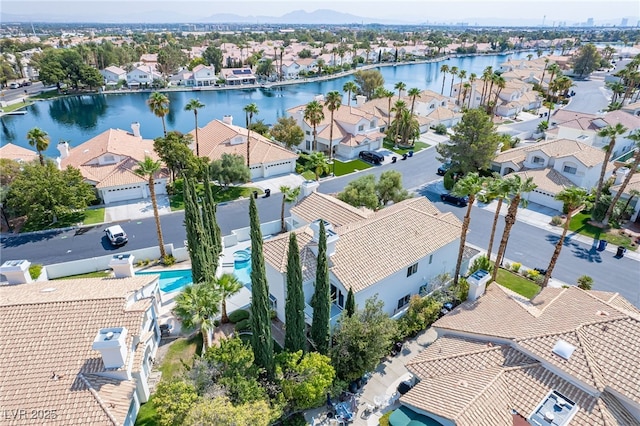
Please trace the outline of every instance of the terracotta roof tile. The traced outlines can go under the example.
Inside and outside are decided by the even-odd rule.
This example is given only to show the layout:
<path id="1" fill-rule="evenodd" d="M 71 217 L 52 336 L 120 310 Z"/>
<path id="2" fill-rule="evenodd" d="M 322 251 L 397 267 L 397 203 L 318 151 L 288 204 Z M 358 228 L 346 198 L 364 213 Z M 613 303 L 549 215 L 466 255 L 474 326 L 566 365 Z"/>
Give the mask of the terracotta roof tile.
<path id="1" fill-rule="evenodd" d="M 19 146 L 11 143 L 6 143 L 0 147 L 0 158 L 4 158 L 19 161 L 29 162 L 38 159 L 38 155 L 35 151 L 25 148 Z"/>
<path id="2" fill-rule="evenodd" d="M 556 170 L 552 168 L 546 168 L 542 169 L 528 169 L 512 173 L 512 175 L 520 175 L 523 179 L 532 178 L 538 189 L 551 194 L 556 194 L 567 188 L 573 187 L 576 185 Z"/>
<path id="3" fill-rule="evenodd" d="M 340 200 L 335 197 L 317 192 L 313 192 L 291 208 L 291 213 L 295 215 L 309 223 L 321 218 L 329 222 L 334 226 L 338 227 L 348 223 L 368 218 L 372 216 L 374 212 L 367 209 L 359 209 L 348 204 Z"/>

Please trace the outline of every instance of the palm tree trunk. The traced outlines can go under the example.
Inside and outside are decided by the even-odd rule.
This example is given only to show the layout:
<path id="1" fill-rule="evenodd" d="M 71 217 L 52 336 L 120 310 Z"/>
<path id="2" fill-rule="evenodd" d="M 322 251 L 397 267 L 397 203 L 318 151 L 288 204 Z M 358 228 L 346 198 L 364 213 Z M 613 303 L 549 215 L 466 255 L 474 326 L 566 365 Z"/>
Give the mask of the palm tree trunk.
<path id="1" fill-rule="evenodd" d="M 223 296 L 221 304 L 221 323 L 227 323 L 229 322 L 229 318 L 227 314 L 226 299 L 225 294 L 221 295 Z"/>
<path id="2" fill-rule="evenodd" d="M 162 122 L 163 130 L 164 137 L 166 138 L 167 134 L 165 120 L 163 115 L 161 118 Z"/>
<path id="3" fill-rule="evenodd" d="M 330 132 L 329 151 L 329 158 L 332 162 L 333 160 L 333 132 L 334 116 L 334 112 L 332 109 L 331 114 L 331 125 Z"/>
<path id="4" fill-rule="evenodd" d="M 247 143 L 247 166 L 250 170 L 250 128 L 248 128 Z M 249 125 L 248 127 L 250 127 L 250 122 Z"/>
<path id="5" fill-rule="evenodd" d="M 285 219 L 285 204 L 286 194 L 283 194 L 283 196 L 281 208 L 281 232 L 284 233 L 286 232 Z"/>
<path id="6" fill-rule="evenodd" d="M 199 148 L 198 129 L 198 119 L 197 110 L 194 109 L 195 121 L 195 129 L 196 149 L 196 156 L 199 157 Z"/>
<path id="7" fill-rule="evenodd" d="M 542 288 L 546 288 L 552 272 L 556 264 L 566 237 L 574 211 L 569 211 L 563 228 L 563 232 L 560 239 L 556 244 L 555 249 L 546 272 L 543 283 L 541 285 Z"/>
<path id="8" fill-rule="evenodd" d="M 602 188 L 604 180 L 604 176 L 606 171 L 607 166 L 611 156 L 611 151 L 613 147 L 611 140 L 605 152 L 605 157 L 601 169 L 599 179 L 597 183 L 595 201 L 593 206 L 597 205 L 600 200 L 602 193 Z"/>
<path id="9" fill-rule="evenodd" d="M 164 259 L 166 255 L 163 238 L 159 215 L 154 184 L 154 180 L 153 175 L 150 175 L 148 185 L 149 183 L 149 190 L 151 198 L 156 226 L 158 240 L 161 258 Z"/>
<path id="10" fill-rule="evenodd" d="M 635 195 L 632 194 L 627 200 L 625 204 L 623 209 L 622 210 L 623 214 L 626 211 Z"/>
<path id="11" fill-rule="evenodd" d="M 504 256 L 510 232 L 513 225 L 516 221 L 517 209 L 520 202 L 520 195 L 516 195 L 510 202 L 507 214 L 505 217 L 505 226 L 503 232 L 492 275 L 492 281 L 496 280 L 499 267 L 501 260 Z"/>
<path id="12" fill-rule="evenodd" d="M 468 203 L 467 210 L 464 217 L 462 226 L 460 242 L 458 255 L 456 265 L 454 276 L 454 286 L 458 284 L 460 272 L 466 239 L 466 235 L 468 231 L 470 220 L 470 216 L 473 205 L 475 200 L 475 195 L 470 193 Z"/>
<path id="13" fill-rule="evenodd" d="M 635 156 L 635 159 L 633 164 L 625 179 L 614 197 L 606 213 L 602 222 L 604 226 L 608 225 L 609 221 L 614 209 L 616 204 L 620 198 L 638 167 L 640 164 L 640 151 L 638 151 Z"/>
<path id="14" fill-rule="evenodd" d="M 44 167 L 45 166 L 45 162 L 44 157 L 41 151 L 38 151 L 39 161 L 41 165 L 42 166 Z"/>
<path id="15" fill-rule="evenodd" d="M 490 261 L 491 259 L 493 242 L 494 242 L 495 233 L 497 228 L 497 223 L 499 218 L 499 214 L 503 203 L 503 198 L 499 198 L 495 213 L 488 247 L 487 252 L 487 256 Z"/>

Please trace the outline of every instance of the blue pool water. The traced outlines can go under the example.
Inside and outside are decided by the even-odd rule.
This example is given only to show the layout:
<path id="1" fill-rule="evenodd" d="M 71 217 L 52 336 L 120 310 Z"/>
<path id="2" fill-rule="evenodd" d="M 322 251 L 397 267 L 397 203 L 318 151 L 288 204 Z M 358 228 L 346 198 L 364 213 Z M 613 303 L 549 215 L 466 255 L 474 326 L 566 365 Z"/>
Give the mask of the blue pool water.
<path id="1" fill-rule="evenodd" d="M 150 272 L 137 272 L 136 275 L 155 274 L 160 276 L 159 282 L 160 290 L 165 293 L 182 290 L 187 286 L 192 284 L 193 279 L 191 269 L 186 270 L 177 270 Z M 233 273 L 247 288 L 251 289 L 251 262 L 249 250 L 241 250 L 234 253 L 234 268 Z"/>

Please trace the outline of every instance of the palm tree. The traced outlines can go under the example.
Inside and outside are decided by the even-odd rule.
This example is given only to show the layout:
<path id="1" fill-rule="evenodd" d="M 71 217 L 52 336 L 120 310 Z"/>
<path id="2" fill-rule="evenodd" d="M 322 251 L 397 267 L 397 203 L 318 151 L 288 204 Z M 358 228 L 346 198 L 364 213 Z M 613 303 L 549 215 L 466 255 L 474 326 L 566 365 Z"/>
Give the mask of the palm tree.
<path id="1" fill-rule="evenodd" d="M 317 151 L 317 125 L 323 121 L 324 117 L 323 106 L 318 101 L 314 100 L 307 104 L 304 111 L 304 119 L 309 122 L 313 129 L 313 142 L 312 151 Z"/>
<path id="2" fill-rule="evenodd" d="M 619 81 L 617 81 L 613 82 L 605 83 L 605 87 L 606 86 L 612 91 L 613 95 L 610 104 L 615 104 L 618 99 L 620 95 L 624 94 L 625 90 L 625 87 L 623 83 Z"/>
<path id="3" fill-rule="evenodd" d="M 548 66 L 550 60 L 548 59 L 550 58 L 545 58 L 544 63 L 545 63 L 541 77 L 540 82 L 540 86 L 541 90 L 544 90 L 542 84 L 543 86 L 544 79 Z"/>
<path id="4" fill-rule="evenodd" d="M 631 189 L 629 192 L 629 197 L 625 203 L 624 208 L 623 206 L 622 212 L 626 212 L 630 204 L 633 199 L 634 198 L 640 195 L 640 190 L 635 189 Z"/>
<path id="5" fill-rule="evenodd" d="M 147 101 L 147 104 L 154 115 L 162 119 L 162 123 L 164 136 L 166 137 L 167 134 L 165 122 L 165 117 L 169 111 L 169 106 L 170 102 L 167 96 L 159 92 L 153 92 Z"/>
<path id="6" fill-rule="evenodd" d="M 441 95 L 443 95 L 444 91 L 444 87 L 446 79 L 446 74 L 450 73 L 449 72 L 449 67 L 447 64 L 443 64 L 440 68 L 440 72 L 443 73 L 443 79 L 441 91 Z"/>
<path id="7" fill-rule="evenodd" d="M 226 299 L 238 293 L 243 286 L 236 276 L 231 273 L 223 273 L 220 277 L 214 278 L 213 285 L 220 294 L 221 302 L 221 323 L 228 323 L 229 319 L 227 313 Z"/>
<path id="8" fill-rule="evenodd" d="M 491 79 L 492 74 L 493 76 L 493 71 L 492 66 L 487 66 L 483 71 L 481 79 L 483 80 L 483 87 L 480 101 L 480 105 L 484 105 L 485 99 L 488 83 Z"/>
<path id="9" fill-rule="evenodd" d="M 499 216 L 503 203 L 509 195 L 510 190 L 508 182 L 496 173 L 492 179 L 487 180 L 484 194 L 482 195 L 481 200 L 482 202 L 489 203 L 492 201 L 497 200 L 497 204 L 492 226 L 487 252 L 488 259 L 490 260 L 492 255 L 492 249 Z"/>
<path id="10" fill-rule="evenodd" d="M 550 65 L 549 65 L 547 69 L 550 73 L 550 76 L 549 83 L 547 86 L 546 97 L 548 101 L 549 99 L 549 90 L 551 83 L 553 80 L 555 75 L 561 71 L 560 67 L 555 63 L 554 63 Z"/>
<path id="11" fill-rule="evenodd" d="M 455 196 L 468 197 L 468 203 L 466 212 L 463 220 L 460 241 L 458 256 L 454 276 L 454 286 L 457 285 L 460 272 L 467 234 L 469 227 L 471 211 L 477 194 L 483 189 L 483 183 L 484 179 L 480 177 L 478 173 L 474 172 L 467 174 L 465 177 L 457 181 L 452 192 Z"/>
<path id="12" fill-rule="evenodd" d="M 398 91 L 398 99 L 400 99 L 402 91 L 403 91 L 406 89 L 406 85 L 405 83 L 400 81 L 401 82 L 397 82 L 394 86 L 394 89 Z"/>
<path id="13" fill-rule="evenodd" d="M 166 257 L 166 253 L 164 245 L 163 237 L 158 210 L 155 188 L 155 177 L 161 169 L 161 162 L 153 160 L 151 157 L 145 156 L 144 161 L 138 162 L 138 167 L 135 171 L 135 173 L 147 179 L 156 225 L 157 236 L 162 260 Z"/>
<path id="14" fill-rule="evenodd" d="M 522 198 L 523 194 L 534 190 L 537 186 L 531 177 L 523 181 L 518 174 L 506 179 L 509 189 L 509 195 L 510 201 L 507 213 L 505 217 L 505 224 L 497 255 L 494 269 L 492 275 L 492 281 L 495 281 L 497 277 L 498 267 L 504 257 L 508 240 L 512 226 L 515 224 L 519 205 L 526 206 L 527 200 Z"/>
<path id="15" fill-rule="evenodd" d="M 250 168 L 250 135 L 251 129 L 250 129 L 253 117 L 253 116 L 258 114 L 259 112 L 258 106 L 254 103 L 249 103 L 251 104 L 246 105 L 243 109 L 246 115 L 247 135 L 247 167 Z"/>
<path id="16" fill-rule="evenodd" d="M 450 97 L 452 94 L 453 87 L 455 79 L 455 78 L 458 74 L 458 67 L 456 66 L 452 66 L 449 72 L 452 76 L 451 80 L 450 91 Z"/>
<path id="17" fill-rule="evenodd" d="M 391 103 L 394 93 L 393 91 L 382 88 L 381 87 L 380 93 L 381 97 L 385 97 L 388 99 L 387 120 L 387 129 L 389 129 L 391 125 Z"/>
<path id="18" fill-rule="evenodd" d="M 630 167 L 630 169 L 625 179 L 617 191 L 610 205 L 605 214 L 604 218 L 602 222 L 604 225 L 608 225 L 609 220 L 613 213 L 614 208 L 630 181 L 632 177 L 636 172 L 640 166 L 640 130 L 637 130 L 626 137 L 631 140 L 633 140 L 636 144 L 636 151 L 634 157 L 634 161 Z"/>
<path id="19" fill-rule="evenodd" d="M 330 119 L 329 152 L 329 157 L 330 161 L 333 161 L 333 136 L 334 114 L 335 110 L 339 109 L 342 103 L 342 98 L 341 94 L 337 91 L 330 91 L 327 95 L 325 102 L 325 105 L 330 112 Z"/>
<path id="20" fill-rule="evenodd" d="M 461 70 L 458 74 L 458 75 L 460 79 L 460 89 L 458 89 L 458 92 L 457 103 L 460 104 L 460 96 L 462 87 L 462 83 L 465 78 L 466 78 L 467 72 L 466 70 Z"/>
<path id="21" fill-rule="evenodd" d="M 395 102 L 394 106 L 391 111 L 395 111 L 396 112 L 394 121 L 395 125 L 395 128 L 394 145 L 397 145 L 397 139 L 399 134 L 400 126 L 400 117 L 402 116 L 402 112 L 407 109 L 406 108 L 406 104 L 403 100 L 399 100 Z"/>
<path id="22" fill-rule="evenodd" d="M 198 99 L 192 99 L 185 105 L 185 111 L 193 111 L 195 119 L 195 132 L 196 152 L 196 156 L 200 157 L 199 156 L 199 151 L 198 128 L 198 110 L 205 107 L 205 105 L 201 103 Z"/>
<path id="23" fill-rule="evenodd" d="M 598 132 L 598 136 L 604 138 L 609 138 L 609 143 L 604 148 L 605 154 L 596 188 L 595 205 L 599 203 L 602 192 L 602 188 L 604 183 L 604 178 L 616 141 L 617 136 L 625 133 L 628 129 L 620 123 L 618 123 L 614 126 L 609 125 Z"/>
<path id="24" fill-rule="evenodd" d="M 415 102 L 417 98 L 418 97 L 419 97 L 421 93 L 420 89 L 416 88 L 411 88 L 407 93 L 411 100 L 411 108 L 410 112 L 411 112 L 412 117 L 414 113 Z"/>
<path id="25" fill-rule="evenodd" d="M 324 173 L 328 173 L 330 168 L 327 162 L 327 159 L 323 152 L 313 151 L 315 152 L 310 153 L 308 157 L 307 165 L 310 169 L 314 171 L 317 182 L 320 176 Z"/>
<path id="26" fill-rule="evenodd" d="M 186 287 L 175 299 L 176 303 L 173 312 L 181 321 L 183 326 L 188 329 L 199 327 L 203 337 L 203 344 L 206 349 L 208 339 L 208 335 L 209 331 L 215 328 L 214 321 L 219 312 L 221 297 L 220 293 L 215 289 L 211 283 L 197 283 Z"/>
<path id="27" fill-rule="evenodd" d="M 28 131 L 26 136 L 28 140 L 30 146 L 34 147 L 39 157 L 40 164 L 43 166 L 45 165 L 44 158 L 42 152 L 48 148 L 50 140 L 48 134 L 44 131 L 37 127 L 35 127 Z"/>
<path id="28" fill-rule="evenodd" d="M 292 203 L 296 201 L 300 193 L 301 187 L 292 188 L 284 185 L 280 186 L 280 190 L 283 196 L 282 200 L 281 209 L 281 232 L 283 233 L 287 231 L 285 221 L 285 203 Z"/>
<path id="29" fill-rule="evenodd" d="M 548 284 L 549 279 L 556 264 L 562 248 L 565 242 L 565 238 L 569 228 L 572 216 L 583 208 L 588 195 L 585 189 L 577 187 L 571 187 L 563 190 L 556 195 L 555 199 L 562 201 L 567 212 L 567 216 L 564 223 L 562 235 L 556 244 L 555 249 L 546 272 L 544 276 L 544 280 L 541 286 L 544 289 Z"/>
<path id="30" fill-rule="evenodd" d="M 496 75 L 494 79 L 497 87 L 498 88 L 495 95 L 495 99 L 493 104 L 494 114 L 497 109 L 499 97 L 501 92 L 506 86 L 506 82 L 504 78 L 502 76 Z"/>
<path id="31" fill-rule="evenodd" d="M 355 81 L 347 81 L 343 86 L 342 90 L 348 94 L 348 106 L 350 106 L 352 95 L 352 93 L 357 93 L 358 87 Z"/>

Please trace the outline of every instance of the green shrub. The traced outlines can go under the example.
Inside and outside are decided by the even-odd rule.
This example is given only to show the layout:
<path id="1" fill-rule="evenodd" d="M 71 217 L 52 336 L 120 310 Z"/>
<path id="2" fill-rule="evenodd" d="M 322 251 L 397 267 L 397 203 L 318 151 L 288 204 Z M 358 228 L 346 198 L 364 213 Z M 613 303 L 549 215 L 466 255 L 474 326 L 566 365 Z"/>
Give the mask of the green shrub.
<path id="1" fill-rule="evenodd" d="M 235 330 L 239 332 L 244 331 L 249 331 L 251 328 L 250 320 L 248 318 L 240 321 L 236 323 L 235 328 Z"/>
<path id="2" fill-rule="evenodd" d="M 466 300 L 468 296 L 469 290 L 469 282 L 464 278 L 462 277 L 458 280 L 458 284 L 455 286 L 452 285 L 449 289 L 451 293 L 452 293 L 454 297 L 456 302 L 462 302 Z"/>
<path id="3" fill-rule="evenodd" d="M 379 419 L 379 426 L 389 426 L 390 424 L 389 419 L 393 411 L 390 411 L 386 413 Z"/>
<path id="4" fill-rule="evenodd" d="M 537 271 L 533 269 L 530 269 L 526 271 L 526 277 L 534 281 L 535 281 L 537 277 L 541 275 L 540 272 Z"/>
<path id="5" fill-rule="evenodd" d="M 541 285 L 543 284 L 545 276 L 540 274 L 539 274 L 534 277 L 533 276 L 533 280 L 536 284 Z"/>
<path id="6" fill-rule="evenodd" d="M 488 272 L 492 271 L 493 267 L 490 261 L 486 255 L 483 255 L 476 258 L 473 262 L 469 269 L 468 274 L 472 274 L 477 271 L 482 269 Z"/>
<path id="7" fill-rule="evenodd" d="M 441 135 L 445 135 L 447 132 L 447 127 L 443 124 L 438 124 L 437 126 L 433 127 L 434 132 L 437 134 Z"/>
<path id="8" fill-rule="evenodd" d="M 444 186 L 444 188 L 448 191 L 452 190 L 455 184 L 455 180 L 454 178 L 453 171 L 450 169 L 445 173 L 443 182 Z"/>
<path id="9" fill-rule="evenodd" d="M 307 424 L 303 414 L 301 413 L 296 413 L 282 421 L 282 425 L 285 426 L 306 426 Z"/>
<path id="10" fill-rule="evenodd" d="M 229 321 L 233 323 L 237 323 L 250 317 L 250 313 L 248 311 L 244 310 L 237 310 L 232 312 L 227 316 L 229 317 Z"/>
<path id="11" fill-rule="evenodd" d="M 277 317 L 277 313 L 274 309 L 270 310 L 270 319 L 273 320 Z"/>
<path id="12" fill-rule="evenodd" d="M 172 255 L 165 255 L 162 260 L 162 263 L 166 266 L 171 266 L 175 264 L 176 262 L 176 260 L 174 256 Z"/>
<path id="13" fill-rule="evenodd" d="M 587 275 L 581 275 L 577 280 L 577 286 L 582 289 L 585 290 L 591 290 L 593 285 L 593 278 Z"/>
<path id="14" fill-rule="evenodd" d="M 29 273 L 31 277 L 32 280 L 36 280 L 40 277 L 43 267 L 43 265 L 39 264 L 32 264 L 29 268 Z"/>
<path id="15" fill-rule="evenodd" d="M 515 263 L 511 264 L 511 270 L 515 273 L 519 273 L 521 267 L 521 263 L 517 262 L 513 262 Z"/>
<path id="16" fill-rule="evenodd" d="M 433 323 L 437 319 L 443 304 L 435 298 L 430 296 L 422 297 L 415 295 L 411 299 L 406 313 L 399 321 L 399 329 L 402 337 L 414 336 L 419 332 L 425 329 Z"/>
<path id="17" fill-rule="evenodd" d="M 561 225 L 563 222 L 563 220 L 561 216 L 560 216 L 557 215 L 552 217 L 551 222 L 552 225 L 557 226 Z"/>

